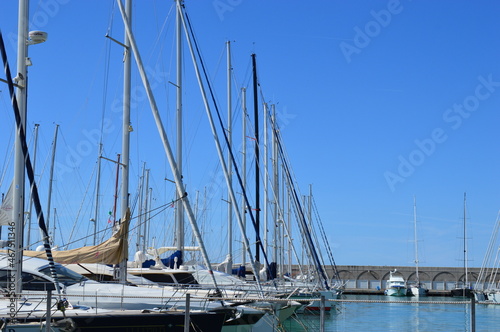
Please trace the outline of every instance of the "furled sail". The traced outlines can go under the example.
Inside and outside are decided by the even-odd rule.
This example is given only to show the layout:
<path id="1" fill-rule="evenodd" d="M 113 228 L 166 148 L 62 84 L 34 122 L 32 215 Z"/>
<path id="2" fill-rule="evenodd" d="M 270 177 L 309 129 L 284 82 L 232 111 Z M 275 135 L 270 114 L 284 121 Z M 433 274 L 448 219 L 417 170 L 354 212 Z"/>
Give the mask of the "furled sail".
<path id="1" fill-rule="evenodd" d="M 62 264 L 89 263 L 114 264 L 120 264 L 128 255 L 128 245 L 127 247 L 130 213 L 128 210 L 124 220 L 125 221 L 121 222 L 119 230 L 108 240 L 97 245 L 84 247 L 61 251 L 53 251 L 52 254 L 55 261 Z M 32 257 L 45 258 L 45 252 L 35 251 L 25 251 L 22 253 L 26 256 Z"/>

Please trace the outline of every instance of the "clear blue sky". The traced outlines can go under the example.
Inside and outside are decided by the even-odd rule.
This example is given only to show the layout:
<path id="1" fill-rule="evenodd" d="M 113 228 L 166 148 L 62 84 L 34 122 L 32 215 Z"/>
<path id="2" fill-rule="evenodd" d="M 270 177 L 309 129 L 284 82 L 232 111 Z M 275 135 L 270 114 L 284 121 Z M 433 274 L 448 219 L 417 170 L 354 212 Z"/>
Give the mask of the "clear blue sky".
<path id="1" fill-rule="evenodd" d="M 241 146 L 241 113 L 239 91 L 242 86 L 251 90 L 251 54 L 256 53 L 260 86 L 264 101 L 276 105 L 286 148 L 302 194 L 306 194 L 312 183 L 315 200 L 338 265 L 411 265 L 413 260 L 413 196 L 417 202 L 420 265 L 431 266 L 461 266 L 463 195 L 467 192 L 467 217 L 470 266 L 480 266 L 500 207 L 499 111 L 500 107 L 500 31 L 498 23 L 500 3 L 493 1 L 314 1 L 211 0 L 185 2 L 221 109 L 226 114 L 225 41 L 232 41 L 235 124 L 234 140 Z M 58 210 L 56 240 L 67 240 L 76 221 L 73 240 L 89 233 L 98 135 L 104 127 L 104 155 L 113 159 L 120 150 L 120 108 L 122 85 L 122 48 L 103 36 L 108 32 L 114 39 L 123 40 L 123 24 L 115 1 L 41 0 L 30 3 L 31 29 L 48 31 L 48 42 L 30 47 L 28 135 L 31 139 L 35 122 L 41 125 L 37 164 L 42 197 L 46 201 L 50 147 L 55 123 L 60 125 L 53 206 Z M 226 206 L 217 157 L 191 62 L 187 52 L 184 64 L 185 145 L 184 178 L 193 204 L 199 191 L 200 226 L 206 235 L 208 249 L 215 262 L 224 259 Z M 168 81 L 175 82 L 174 14 L 172 1 L 135 1 L 133 19 L 136 38 L 169 134 L 174 143 L 175 87 Z M 144 162 L 150 170 L 155 205 L 159 206 L 172 199 L 174 188 L 165 178 L 172 178 L 134 62 L 131 170 L 131 193 L 133 197 Z M 0 122 L 1 191 L 6 191 L 12 175 L 11 152 L 14 122 L 6 85 L 0 86 Z M 2 1 L 0 13 L 0 27 L 7 43 L 10 66 L 16 67 L 17 1 Z M 104 161 L 101 228 L 106 227 L 107 212 L 112 209 L 115 166 Z M 172 235 L 172 208 L 155 218 L 156 245 L 164 245 Z"/>

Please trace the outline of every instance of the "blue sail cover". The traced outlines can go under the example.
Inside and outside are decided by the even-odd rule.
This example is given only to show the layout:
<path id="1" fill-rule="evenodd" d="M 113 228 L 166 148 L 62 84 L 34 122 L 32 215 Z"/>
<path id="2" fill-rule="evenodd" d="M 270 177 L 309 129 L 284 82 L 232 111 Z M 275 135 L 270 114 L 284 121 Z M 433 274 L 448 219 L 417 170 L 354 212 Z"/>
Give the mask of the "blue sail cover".
<path id="1" fill-rule="evenodd" d="M 161 261 L 166 267 L 170 268 L 174 268 L 175 263 L 176 265 L 175 258 L 177 258 L 177 267 L 178 267 L 183 264 L 182 255 L 182 251 L 178 250 L 168 257 L 163 259 L 161 259 Z M 155 265 L 155 260 L 151 259 L 149 259 L 142 263 L 142 268 L 148 268 Z"/>
<path id="2" fill-rule="evenodd" d="M 177 268 L 181 265 L 183 264 L 182 255 L 182 251 L 178 250 L 177 251 L 167 258 L 161 259 L 162 263 L 167 267 L 172 268 L 174 268 L 175 263 L 177 266 Z M 177 258 L 177 262 L 175 262 L 175 258 Z"/>
<path id="3" fill-rule="evenodd" d="M 148 268 L 155 265 L 155 261 L 152 259 L 151 259 L 144 261 L 142 264 L 142 268 Z"/>
<path id="4" fill-rule="evenodd" d="M 244 278 L 246 273 L 244 272 L 246 272 L 245 265 L 244 267 L 243 265 L 238 268 L 234 269 L 232 269 L 232 273 L 233 275 L 237 275 L 238 277 L 242 277 Z"/>
<path id="5" fill-rule="evenodd" d="M 276 278 L 277 274 L 277 266 L 276 262 L 271 262 L 269 265 L 269 267 L 266 272 L 267 272 L 267 280 L 272 280 Z"/>

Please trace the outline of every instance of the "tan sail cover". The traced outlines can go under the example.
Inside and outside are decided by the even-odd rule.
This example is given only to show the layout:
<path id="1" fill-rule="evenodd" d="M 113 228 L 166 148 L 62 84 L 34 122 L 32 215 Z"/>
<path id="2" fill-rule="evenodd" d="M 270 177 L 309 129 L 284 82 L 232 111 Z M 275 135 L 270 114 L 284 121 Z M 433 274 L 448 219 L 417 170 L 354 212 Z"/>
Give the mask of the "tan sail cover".
<path id="1" fill-rule="evenodd" d="M 130 212 L 127 211 L 124 221 L 121 223 L 120 228 L 111 238 L 104 242 L 94 246 L 87 246 L 79 248 L 62 251 L 51 251 L 55 262 L 63 264 L 91 263 L 112 264 L 118 264 L 128 257 L 128 235 Z M 45 251 L 25 251 L 22 253 L 26 256 L 46 259 Z"/>

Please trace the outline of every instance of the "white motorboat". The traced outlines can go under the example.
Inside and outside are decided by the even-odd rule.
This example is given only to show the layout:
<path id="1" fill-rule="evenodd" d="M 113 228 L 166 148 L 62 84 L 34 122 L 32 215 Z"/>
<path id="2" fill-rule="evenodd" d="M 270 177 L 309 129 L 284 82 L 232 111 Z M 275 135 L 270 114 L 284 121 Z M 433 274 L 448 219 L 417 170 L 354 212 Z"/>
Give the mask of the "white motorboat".
<path id="1" fill-rule="evenodd" d="M 387 286 L 384 292 L 385 295 L 390 296 L 407 296 L 407 290 L 406 283 L 404 279 L 400 273 L 395 269 L 394 271 L 390 271 L 390 276 L 388 280 L 387 281 Z"/>

